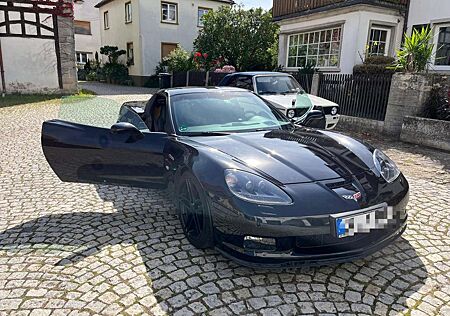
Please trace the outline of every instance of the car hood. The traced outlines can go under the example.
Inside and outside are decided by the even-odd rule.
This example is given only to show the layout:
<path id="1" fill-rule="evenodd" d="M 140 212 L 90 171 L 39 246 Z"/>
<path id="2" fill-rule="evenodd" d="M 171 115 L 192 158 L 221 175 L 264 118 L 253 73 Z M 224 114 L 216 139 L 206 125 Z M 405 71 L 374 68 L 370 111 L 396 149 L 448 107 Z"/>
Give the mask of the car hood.
<path id="1" fill-rule="evenodd" d="M 296 100 L 296 94 L 289 94 L 287 95 L 261 95 L 261 97 L 277 106 L 277 108 L 286 108 L 284 109 L 292 108 L 294 107 Z M 314 106 L 323 106 L 321 107 L 337 106 L 337 104 L 333 102 L 323 98 L 309 94 L 307 94 Z"/>
<path id="2" fill-rule="evenodd" d="M 233 134 L 229 136 L 207 137 L 196 137 L 195 141 L 219 151 L 227 155 L 237 162 L 261 174 L 272 178 L 283 184 L 303 183 L 340 178 L 347 178 L 365 172 L 374 167 L 371 149 L 365 145 L 353 139 L 341 134 L 324 131 L 302 129 L 293 132 L 276 130 L 277 131 Z"/>

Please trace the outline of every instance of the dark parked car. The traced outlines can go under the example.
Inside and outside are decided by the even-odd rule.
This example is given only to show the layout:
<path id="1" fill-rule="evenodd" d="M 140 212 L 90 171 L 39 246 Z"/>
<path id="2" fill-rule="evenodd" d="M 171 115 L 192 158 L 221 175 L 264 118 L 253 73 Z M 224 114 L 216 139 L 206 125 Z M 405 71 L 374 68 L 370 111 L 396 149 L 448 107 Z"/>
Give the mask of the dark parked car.
<path id="1" fill-rule="evenodd" d="M 44 122 L 42 130 L 42 147 L 48 162 L 61 180 L 71 182 L 103 183 L 155 188 L 168 188 L 174 197 L 183 229 L 189 241 L 198 248 L 216 247 L 222 253 L 245 265 L 260 266 L 291 266 L 325 264 L 356 259 L 375 252 L 398 238 L 406 228 L 406 207 L 409 189 L 408 182 L 391 160 L 379 150 L 364 143 L 338 133 L 296 126 L 269 103 L 251 92 L 234 88 L 187 88 L 163 90 L 157 93 L 145 104 L 134 102 L 124 104 L 120 111 L 118 122 L 108 129 L 55 120 Z"/>

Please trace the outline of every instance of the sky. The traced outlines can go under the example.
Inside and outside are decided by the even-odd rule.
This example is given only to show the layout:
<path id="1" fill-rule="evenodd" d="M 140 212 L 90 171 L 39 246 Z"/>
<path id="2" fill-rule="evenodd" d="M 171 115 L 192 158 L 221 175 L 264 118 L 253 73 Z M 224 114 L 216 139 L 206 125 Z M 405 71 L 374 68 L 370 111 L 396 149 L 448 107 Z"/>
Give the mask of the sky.
<path id="1" fill-rule="evenodd" d="M 238 4 L 242 4 L 241 3 L 247 8 L 258 7 L 262 7 L 262 8 L 267 10 L 271 8 L 273 0 L 236 0 L 234 1 Z"/>

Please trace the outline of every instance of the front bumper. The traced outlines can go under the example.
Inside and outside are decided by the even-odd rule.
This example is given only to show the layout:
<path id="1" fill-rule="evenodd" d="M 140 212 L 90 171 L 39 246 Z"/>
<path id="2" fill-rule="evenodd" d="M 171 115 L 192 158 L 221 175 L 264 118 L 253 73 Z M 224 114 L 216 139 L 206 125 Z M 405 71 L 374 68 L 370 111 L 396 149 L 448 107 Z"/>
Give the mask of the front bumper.
<path id="1" fill-rule="evenodd" d="M 303 267 L 320 266 L 348 262 L 366 257 L 384 248 L 400 237 L 407 228 L 406 220 L 402 225 L 388 234 L 386 234 L 378 240 L 368 243 L 364 243 L 359 247 L 353 250 L 316 254 L 304 254 L 292 252 L 267 253 L 262 251 L 258 252 L 248 253 L 244 249 L 228 244 L 219 244 L 216 248 L 221 254 L 241 265 L 254 268 L 284 268 Z"/>
<path id="2" fill-rule="evenodd" d="M 406 228 L 407 222 L 406 206 L 409 198 L 407 185 L 404 190 L 395 195 L 388 201 L 388 205 L 393 208 L 394 220 L 386 228 L 373 230 L 369 233 L 361 233 L 351 237 L 341 238 L 337 237 L 334 229 L 332 217 L 336 212 L 330 212 L 330 214 L 297 217 L 255 216 L 250 216 L 235 212 L 222 204 L 213 203 L 215 232 L 218 250 L 224 255 L 244 266 L 273 268 L 324 265 L 349 261 L 365 257 L 383 248 L 401 236 Z M 258 247 L 249 247 L 245 239 L 250 236 L 275 241 L 273 245 Z"/>

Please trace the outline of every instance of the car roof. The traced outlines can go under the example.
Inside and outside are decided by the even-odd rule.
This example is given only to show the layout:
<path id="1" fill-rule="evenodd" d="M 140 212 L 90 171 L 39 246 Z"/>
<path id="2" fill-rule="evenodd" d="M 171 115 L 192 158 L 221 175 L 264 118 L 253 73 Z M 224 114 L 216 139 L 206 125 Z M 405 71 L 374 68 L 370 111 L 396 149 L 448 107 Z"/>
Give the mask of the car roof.
<path id="1" fill-rule="evenodd" d="M 172 88 L 161 90 L 166 92 L 169 96 L 181 95 L 185 94 L 198 93 L 203 93 L 218 92 L 216 93 L 225 92 L 246 92 L 251 93 L 251 92 L 245 89 L 238 88 L 232 87 L 182 87 L 178 88 Z"/>
<path id="2" fill-rule="evenodd" d="M 269 75 L 280 75 L 289 76 L 289 74 L 280 72 L 275 72 L 259 71 L 255 71 L 253 72 L 238 72 L 230 74 L 232 75 L 251 76 L 255 76 L 262 75 L 266 76 Z"/>

